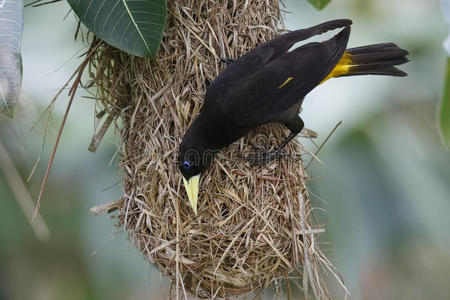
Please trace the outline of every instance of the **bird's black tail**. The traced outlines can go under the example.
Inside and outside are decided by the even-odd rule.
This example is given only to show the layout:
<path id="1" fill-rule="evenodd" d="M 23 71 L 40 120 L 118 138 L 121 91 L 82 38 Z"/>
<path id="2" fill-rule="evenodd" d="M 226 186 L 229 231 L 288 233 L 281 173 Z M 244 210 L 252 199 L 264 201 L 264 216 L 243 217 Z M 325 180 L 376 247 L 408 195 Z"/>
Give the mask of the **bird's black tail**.
<path id="1" fill-rule="evenodd" d="M 402 49 L 392 43 L 385 43 L 383 44 L 376 44 L 355 48 L 347 49 L 341 61 L 346 64 L 348 69 L 342 74 L 338 74 L 334 77 L 360 75 L 377 75 L 400 76 L 405 76 L 408 74 L 395 67 L 396 66 L 409 62 L 405 55 L 409 55 L 408 51 Z"/>

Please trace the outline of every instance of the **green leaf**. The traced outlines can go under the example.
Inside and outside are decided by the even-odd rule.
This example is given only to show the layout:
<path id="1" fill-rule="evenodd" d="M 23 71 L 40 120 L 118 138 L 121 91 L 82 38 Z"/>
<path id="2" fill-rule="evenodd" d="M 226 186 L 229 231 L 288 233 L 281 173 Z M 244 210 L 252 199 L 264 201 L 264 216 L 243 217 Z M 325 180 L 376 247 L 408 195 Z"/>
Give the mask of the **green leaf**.
<path id="1" fill-rule="evenodd" d="M 313 5 L 316 9 L 321 10 L 327 6 L 331 1 L 332 0 L 308 0 L 309 3 Z"/>
<path id="2" fill-rule="evenodd" d="M 0 113 L 12 118 L 14 115 L 14 111 L 20 93 L 23 73 L 22 72 L 21 47 L 21 42 L 23 26 L 23 0 L 12 0 L 0 2 L 0 34 L 0 49 Z"/>
<path id="3" fill-rule="evenodd" d="M 444 87 L 443 98 L 441 104 L 439 116 L 440 116 L 440 127 L 442 135 L 443 140 L 449 150 L 450 148 L 450 58 L 448 58 L 447 65 L 446 74 L 446 78 L 444 83 Z"/>
<path id="4" fill-rule="evenodd" d="M 83 24 L 98 37 L 113 46 L 131 54 L 142 57 L 154 57 L 156 54 L 160 45 L 166 21 L 166 0 L 161 0 L 68 0 L 70 5 Z"/>

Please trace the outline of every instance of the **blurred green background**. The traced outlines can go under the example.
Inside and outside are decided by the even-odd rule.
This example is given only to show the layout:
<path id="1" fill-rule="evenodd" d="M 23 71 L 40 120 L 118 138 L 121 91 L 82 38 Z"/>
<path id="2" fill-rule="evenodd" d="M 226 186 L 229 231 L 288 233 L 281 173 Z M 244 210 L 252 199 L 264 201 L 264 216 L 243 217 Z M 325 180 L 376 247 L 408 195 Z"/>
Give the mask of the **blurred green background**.
<path id="1" fill-rule="evenodd" d="M 370 77 L 333 79 L 318 87 L 306 99 L 302 114 L 307 127 L 319 132 L 319 143 L 341 119 L 343 123 L 319 155 L 324 164 L 315 162 L 309 170 L 312 178 L 310 183 L 311 197 L 316 205 L 326 209 L 327 231 L 322 237 L 322 248 L 343 276 L 353 299 L 450 299 L 450 157 L 443 147 L 436 128 L 436 111 L 442 88 L 446 56 L 441 45 L 447 33 L 447 27 L 441 15 L 439 0 L 335 0 L 320 13 L 304 0 L 285 0 L 286 27 L 294 30 L 335 18 L 351 18 L 354 23 L 349 47 L 381 42 L 395 42 L 411 52 L 409 63 L 402 68 L 410 74 L 406 78 Z M 130 244 L 124 231 L 115 229 L 112 220 L 106 215 L 94 216 L 88 212 L 90 207 L 121 197 L 120 176 L 116 171 L 115 145 L 118 139 L 111 130 L 105 138 L 95 155 L 87 151 L 94 128 L 94 102 L 80 95 L 76 99 L 66 125 L 42 205 L 41 212 L 51 232 L 50 238 L 45 241 L 38 240 L 14 197 L 4 175 L 0 170 L 0 299 L 163 299 L 168 297 L 168 283 Z M 64 19 L 70 8 L 64 1 L 43 7 L 26 9 L 23 42 L 24 81 L 20 102 L 15 119 L 0 118 L 0 138 L 23 178 L 27 178 L 41 150 L 44 129 L 42 125 L 30 133 L 30 128 L 58 89 L 64 84 L 80 61 L 79 57 L 85 50 L 83 43 L 74 41 L 75 20 L 71 13 Z M 68 99 L 63 95 L 56 105 L 42 156 L 35 175 L 27 185 L 30 194 L 36 199 L 54 139 Z M 343 298 L 343 292 L 336 287 L 332 290 L 337 299 Z M 304 140 L 312 151 L 316 147 Z M 269 291 L 263 298 L 273 299 Z"/>

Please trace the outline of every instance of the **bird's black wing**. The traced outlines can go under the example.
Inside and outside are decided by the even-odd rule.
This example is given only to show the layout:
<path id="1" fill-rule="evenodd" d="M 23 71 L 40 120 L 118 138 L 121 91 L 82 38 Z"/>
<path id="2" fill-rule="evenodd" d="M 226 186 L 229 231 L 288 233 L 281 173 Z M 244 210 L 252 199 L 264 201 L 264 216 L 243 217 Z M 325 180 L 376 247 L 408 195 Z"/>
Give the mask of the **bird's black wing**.
<path id="1" fill-rule="evenodd" d="M 212 109 L 228 116 L 229 121 L 241 126 L 251 127 L 268 122 L 279 120 L 279 116 L 299 101 L 325 78 L 338 63 L 346 48 L 351 28 L 348 26 L 330 40 L 320 43 L 309 43 L 290 52 L 285 51 L 280 55 L 245 76 L 238 72 L 228 80 L 222 80 L 208 89 L 205 104 Z"/>
<path id="2" fill-rule="evenodd" d="M 322 34 L 328 31 L 349 26 L 353 23 L 348 19 L 339 19 L 330 21 L 305 29 L 296 30 L 282 35 L 271 40 L 257 47 L 242 58 L 243 61 L 256 62 L 260 65 L 264 65 L 278 58 L 290 49 L 295 43 L 306 40 L 314 36 Z"/>
<path id="3" fill-rule="evenodd" d="M 235 75 L 238 74 L 241 78 L 252 74 L 263 66 L 279 57 L 288 51 L 295 43 L 306 40 L 314 36 L 319 35 L 331 30 L 351 25 L 353 21 L 346 19 L 337 19 L 320 24 L 309 28 L 297 30 L 281 35 L 269 41 L 258 46 L 244 55 L 238 58 L 219 74 L 211 84 L 213 89 L 215 85 L 220 85 L 219 89 L 226 88 L 221 85 L 238 80 Z"/>

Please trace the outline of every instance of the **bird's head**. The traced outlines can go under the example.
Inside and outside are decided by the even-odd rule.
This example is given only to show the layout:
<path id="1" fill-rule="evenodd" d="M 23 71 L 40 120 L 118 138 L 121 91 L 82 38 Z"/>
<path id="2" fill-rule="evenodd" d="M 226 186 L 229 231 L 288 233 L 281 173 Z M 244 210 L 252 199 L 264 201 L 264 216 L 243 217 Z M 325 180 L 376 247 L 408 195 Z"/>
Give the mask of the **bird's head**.
<path id="1" fill-rule="evenodd" d="M 199 186 L 200 174 L 205 170 L 206 170 L 212 161 L 217 150 L 212 147 L 210 142 L 201 133 L 201 131 L 196 129 L 197 128 L 194 124 L 186 131 L 179 149 L 178 158 L 178 167 L 183 177 L 184 184 L 189 201 L 195 213 L 197 213 L 197 207 Z"/>

